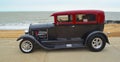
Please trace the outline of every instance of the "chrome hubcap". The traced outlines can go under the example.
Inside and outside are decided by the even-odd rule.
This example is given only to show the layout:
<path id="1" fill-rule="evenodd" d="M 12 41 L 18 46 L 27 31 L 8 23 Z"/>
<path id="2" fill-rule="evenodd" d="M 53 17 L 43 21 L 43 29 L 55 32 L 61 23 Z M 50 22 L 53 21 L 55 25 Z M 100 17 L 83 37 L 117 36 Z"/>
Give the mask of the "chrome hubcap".
<path id="1" fill-rule="evenodd" d="M 103 43 L 101 42 L 103 42 L 101 38 L 95 38 L 92 40 L 92 44 L 93 48 L 97 49 L 101 48 L 101 47 Z"/>
<path id="2" fill-rule="evenodd" d="M 23 41 L 21 45 L 21 49 L 25 52 L 28 52 L 32 50 L 33 49 L 33 45 L 30 41 L 26 40 L 24 41 Z"/>

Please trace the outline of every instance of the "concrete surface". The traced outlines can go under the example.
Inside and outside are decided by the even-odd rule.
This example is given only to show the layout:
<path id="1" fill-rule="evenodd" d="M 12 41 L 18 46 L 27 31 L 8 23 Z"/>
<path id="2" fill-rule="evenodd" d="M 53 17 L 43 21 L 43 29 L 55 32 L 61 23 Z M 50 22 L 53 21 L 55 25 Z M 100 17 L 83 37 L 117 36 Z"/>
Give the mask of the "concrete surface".
<path id="1" fill-rule="evenodd" d="M 29 54 L 25 54 L 20 51 L 18 47 L 19 43 L 20 42 L 16 42 L 16 38 L 0 38 L 0 62 L 119 62 L 120 60 L 120 37 L 113 37 L 109 38 L 111 44 L 109 45 L 107 44 L 104 50 L 100 52 L 92 52 L 90 51 L 86 48 L 72 49 L 68 49 L 56 50 L 48 51 L 41 49 L 37 49 L 33 52 Z"/>

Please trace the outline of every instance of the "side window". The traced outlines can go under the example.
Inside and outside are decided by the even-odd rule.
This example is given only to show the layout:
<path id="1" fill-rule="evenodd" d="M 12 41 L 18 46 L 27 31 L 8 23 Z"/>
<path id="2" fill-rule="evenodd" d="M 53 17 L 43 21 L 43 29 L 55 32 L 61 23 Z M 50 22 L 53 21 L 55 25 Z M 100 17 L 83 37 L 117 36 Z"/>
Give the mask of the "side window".
<path id="1" fill-rule="evenodd" d="M 76 15 L 76 18 L 77 22 L 82 22 L 84 14 L 80 14 Z"/>
<path id="2" fill-rule="evenodd" d="M 72 15 L 60 15 L 58 16 L 57 17 L 57 21 L 60 22 L 71 22 L 72 20 Z"/>
<path id="3" fill-rule="evenodd" d="M 76 21 L 79 22 L 86 22 L 95 21 L 96 19 L 96 15 L 94 14 L 79 14 L 77 15 L 76 16 Z"/>

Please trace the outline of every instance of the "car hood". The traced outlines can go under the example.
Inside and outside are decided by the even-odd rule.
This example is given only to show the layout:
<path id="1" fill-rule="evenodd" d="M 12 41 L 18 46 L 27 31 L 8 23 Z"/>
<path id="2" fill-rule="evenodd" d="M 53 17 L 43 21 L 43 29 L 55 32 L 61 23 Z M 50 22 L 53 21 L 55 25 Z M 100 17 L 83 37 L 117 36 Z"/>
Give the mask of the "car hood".
<path id="1" fill-rule="evenodd" d="M 46 29 L 54 27 L 54 24 L 52 23 L 49 23 L 45 24 L 30 24 L 29 30 L 30 29 L 31 30 L 35 30 Z"/>

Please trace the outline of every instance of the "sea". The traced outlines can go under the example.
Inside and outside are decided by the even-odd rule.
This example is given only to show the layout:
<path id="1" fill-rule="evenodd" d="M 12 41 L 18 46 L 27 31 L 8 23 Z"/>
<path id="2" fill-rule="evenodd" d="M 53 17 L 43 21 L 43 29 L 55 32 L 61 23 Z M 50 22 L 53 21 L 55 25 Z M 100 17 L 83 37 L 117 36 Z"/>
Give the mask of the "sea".
<path id="1" fill-rule="evenodd" d="M 54 21 L 52 16 L 50 15 L 53 13 L 58 11 L 29 11 L 31 12 L 27 11 L 20 11 L 22 12 L 18 11 L 20 12 L 0 12 L 0 30 L 22 30 L 20 29 L 24 30 L 28 29 L 30 24 L 39 23 L 43 24 L 44 23 L 53 23 Z M 105 12 L 105 20 L 110 20 L 117 21 L 115 20 L 119 21 L 120 19 L 120 12 Z"/>

